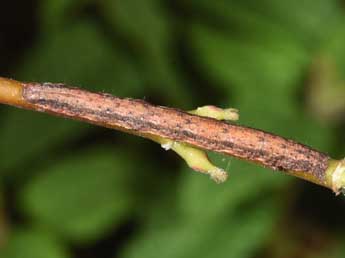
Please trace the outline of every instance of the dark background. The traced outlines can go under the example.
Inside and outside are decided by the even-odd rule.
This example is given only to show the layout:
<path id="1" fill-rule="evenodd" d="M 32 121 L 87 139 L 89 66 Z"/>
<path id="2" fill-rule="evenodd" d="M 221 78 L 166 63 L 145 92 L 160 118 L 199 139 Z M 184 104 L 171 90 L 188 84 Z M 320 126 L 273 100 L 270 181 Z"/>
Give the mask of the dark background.
<path id="1" fill-rule="evenodd" d="M 152 103 L 190 110 L 205 104 L 239 108 L 241 116 L 240 123 L 275 133 L 302 142 L 340 159 L 345 156 L 345 2 L 338 0 L 294 0 L 286 1 L 264 0 L 189 0 L 136 0 L 48 0 L 24 1 L 1 1 L 0 18 L 0 75 L 18 80 L 59 82 L 116 95 L 144 99 Z M 15 258 L 163 257 L 172 258 L 230 257 L 239 258 L 262 257 L 296 258 L 303 257 L 345 257 L 345 197 L 334 195 L 330 190 L 228 157 L 210 154 L 213 161 L 230 172 L 229 181 L 218 186 L 207 177 L 193 171 L 172 152 L 166 152 L 153 142 L 111 130 L 5 106 L 0 107 L 0 257 Z"/>

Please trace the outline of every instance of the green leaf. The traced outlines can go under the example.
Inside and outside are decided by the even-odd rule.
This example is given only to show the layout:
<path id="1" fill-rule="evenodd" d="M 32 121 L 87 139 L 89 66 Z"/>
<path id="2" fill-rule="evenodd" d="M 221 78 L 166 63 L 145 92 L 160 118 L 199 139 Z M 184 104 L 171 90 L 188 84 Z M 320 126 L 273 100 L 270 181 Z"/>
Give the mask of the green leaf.
<path id="1" fill-rule="evenodd" d="M 344 81 L 345 77 L 344 75 L 345 71 L 345 48 L 344 44 L 345 40 L 345 31 L 344 27 L 345 23 L 345 18 L 343 18 L 339 24 L 339 26 L 335 27 L 332 34 L 324 44 L 320 50 L 321 54 L 325 55 L 329 57 L 334 60 L 338 67 L 340 72 L 340 76 Z"/>
<path id="2" fill-rule="evenodd" d="M 179 72 L 176 60 L 173 37 L 172 39 L 174 25 L 173 21 L 162 5 L 161 1 L 155 0 L 146 0 L 138 1 L 134 0 L 118 1 L 108 1 L 101 1 L 101 6 L 105 17 L 114 29 L 120 32 L 128 41 L 128 45 L 132 47 L 137 56 L 138 63 L 140 63 L 142 72 L 148 86 L 152 89 L 162 94 L 165 98 L 182 107 L 187 107 L 186 103 L 193 103 L 193 98 L 184 77 Z"/>
<path id="3" fill-rule="evenodd" d="M 132 197 L 131 192 L 128 188 L 128 182 L 127 177 L 135 172 L 136 167 L 131 162 L 130 156 L 125 155 L 119 151 L 115 152 L 111 150 L 92 150 L 69 159 L 60 161 L 55 165 L 51 166 L 41 171 L 39 176 L 30 182 L 21 193 L 21 198 L 25 212 L 31 216 L 37 224 L 42 224 L 51 229 L 51 231 L 74 241 L 88 241 L 99 238 L 121 222 L 129 213 L 132 209 Z"/>
<path id="4" fill-rule="evenodd" d="M 334 29 L 334 33 L 327 40 L 320 50 L 318 56 L 316 56 L 309 73 L 309 86 L 306 93 L 308 106 L 311 112 L 318 119 L 326 123 L 334 123 L 338 121 L 342 121 L 345 113 L 345 64 L 345 36 L 344 29 L 345 21 L 344 19 L 340 26 Z"/>
<path id="5" fill-rule="evenodd" d="M 213 220 L 206 223 L 200 223 L 198 217 L 191 218 L 175 222 L 166 222 L 164 226 L 158 223 L 143 231 L 128 247 L 125 251 L 123 257 L 129 258 L 136 257 L 148 257 L 152 258 L 159 257 L 173 258 L 214 257 L 236 257 L 240 258 L 251 257 L 267 237 L 267 233 L 274 224 L 278 209 L 270 202 L 261 202 L 261 204 L 255 206 L 251 209 L 247 209 L 244 214 L 240 211 L 236 214 L 232 216 L 220 216 Z"/>
<path id="6" fill-rule="evenodd" d="M 67 252 L 63 245 L 58 241 L 50 234 L 40 231 L 36 229 L 32 230 L 24 229 L 26 230 L 20 229 L 22 230 L 15 230 L 10 237 L 8 246 L 5 247 L 4 252 L 2 257 L 11 258 L 66 258 L 70 257 Z"/>
<path id="7" fill-rule="evenodd" d="M 265 0 L 261 1 L 251 0 L 238 1 L 230 0 L 222 0 L 215 2 L 204 0 L 195 0 L 184 2 L 184 5 L 193 7 L 197 10 L 202 10 L 219 18 L 226 24 L 221 26 L 228 26 L 234 30 L 243 33 L 256 34 L 256 40 L 268 33 L 271 37 L 278 32 L 280 37 L 282 32 L 289 37 L 297 40 L 310 49 L 317 49 L 322 43 L 327 41 L 329 36 L 342 18 L 343 14 L 339 1 L 335 0 L 326 1 L 320 0 L 295 0 L 282 2 L 278 2 L 274 0 Z M 261 26 L 265 23 L 265 28 Z M 274 31 L 270 30 L 275 27 Z"/>
<path id="8" fill-rule="evenodd" d="M 200 26 L 196 25 L 192 27 L 192 44 L 195 54 L 203 69 L 210 77 L 222 84 L 225 90 L 231 90 L 243 97 L 251 97 L 257 99 L 257 102 L 266 96 L 268 90 L 275 94 L 275 98 L 261 104 L 275 106 L 278 104 L 290 104 L 285 101 L 291 101 L 291 96 L 295 92 L 293 87 L 301 76 L 303 69 L 307 64 L 308 56 L 304 50 L 294 42 L 283 38 L 279 43 L 276 39 L 268 39 L 263 42 L 256 42 L 245 37 L 232 38 L 231 36 Z"/>
<path id="9" fill-rule="evenodd" d="M 254 165 L 217 154 L 210 154 L 212 161 L 220 167 L 227 170 L 229 177 L 225 183 L 221 184 L 216 184 L 206 176 L 197 173 L 185 167 L 182 172 L 184 176 L 181 179 L 180 189 L 178 195 L 178 205 L 179 209 L 183 215 L 190 219 L 194 218 L 203 221 L 213 219 L 235 211 L 240 205 L 246 202 L 255 200 L 255 197 L 258 197 L 265 192 L 271 191 L 280 187 L 290 178 L 285 175 L 282 175 Z"/>
<path id="10" fill-rule="evenodd" d="M 60 27 L 67 24 L 70 20 L 73 14 L 72 10 L 89 0 L 47 0 L 45 1 L 40 1 L 40 6 L 39 11 L 41 18 L 41 25 L 44 29 L 48 33 L 59 28 Z"/>
<path id="11" fill-rule="evenodd" d="M 40 81 L 61 82 L 76 86 L 81 86 L 94 91 L 106 91 L 121 96 L 135 95 L 141 93 L 143 89 L 139 74 L 130 59 L 122 52 L 113 47 L 111 43 L 98 29 L 94 24 L 84 21 L 63 28 L 49 35 L 44 35 L 23 62 L 18 72 L 18 77 L 25 81 Z"/>
<path id="12" fill-rule="evenodd" d="M 140 48 L 142 47 L 149 51 L 154 51 L 161 48 L 162 46 L 167 44 L 171 38 L 170 34 L 171 32 L 171 26 L 164 10 L 161 5 L 160 1 L 154 0 L 146 0 L 138 1 L 134 0 L 120 1 L 108 1 L 110 0 L 101 2 L 103 12 L 106 18 L 114 27 L 118 29 L 129 38 L 134 41 L 136 45 Z"/>
<path id="13" fill-rule="evenodd" d="M 34 113 L 30 111 L 16 110 L 11 110 L 3 117 L 4 123 L 0 129 L 1 142 L 0 147 L 0 157 L 1 155 L 0 170 L 2 174 L 11 169 L 19 167 L 32 159 L 40 160 L 43 159 L 37 155 L 42 152 L 71 139 L 79 135 L 87 128 L 86 126 L 82 127 L 80 123 L 59 118 L 51 117 L 45 114 Z M 23 172 L 27 173 L 29 169 L 23 169 Z"/>
<path id="14" fill-rule="evenodd" d="M 296 0 L 280 3 L 273 0 L 256 1 L 250 0 L 245 4 L 254 10 L 258 10 L 264 16 L 266 16 L 292 31 L 302 40 L 313 48 L 313 44 L 318 45 L 318 42 L 327 40 L 328 36 L 334 26 L 337 26 L 338 21 L 342 18 L 343 14 L 340 5 L 339 1 L 335 0 L 326 1 L 320 0 L 306 0 L 302 1 Z"/>
<path id="15" fill-rule="evenodd" d="M 260 249 L 269 236 L 270 232 L 275 224 L 280 210 L 277 204 L 270 200 L 269 201 L 261 199 L 261 203 L 257 205 L 252 203 L 250 208 L 244 210 L 240 210 L 231 218 L 225 216 L 224 220 L 225 221 L 208 225 L 208 231 L 206 232 L 207 240 L 200 244 L 197 252 L 194 253 L 194 257 L 222 257 L 222 256 L 243 258 L 246 257 L 253 257 L 256 252 Z M 211 234 L 207 235 L 209 231 Z"/>

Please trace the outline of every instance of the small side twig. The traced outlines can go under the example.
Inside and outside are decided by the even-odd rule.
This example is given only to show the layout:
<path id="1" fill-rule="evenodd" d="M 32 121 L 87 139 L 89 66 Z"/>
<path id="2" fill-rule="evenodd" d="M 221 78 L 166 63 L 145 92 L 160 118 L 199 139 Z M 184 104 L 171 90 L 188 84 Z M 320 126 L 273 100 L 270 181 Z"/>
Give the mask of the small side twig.
<path id="1" fill-rule="evenodd" d="M 90 92 L 82 89 L 68 87 L 62 84 L 46 83 L 26 83 L 0 78 L 0 102 L 19 107 L 57 115 L 119 130 L 152 139 L 156 136 L 192 145 L 199 148 L 217 152 L 260 164 L 274 170 L 279 170 L 329 188 L 338 193 L 345 187 L 345 161 L 333 160 L 327 155 L 306 146 L 273 134 L 259 130 L 231 124 L 214 119 L 195 115 L 176 109 L 152 105 L 142 100 L 126 98 L 120 98 L 107 94 Z"/>

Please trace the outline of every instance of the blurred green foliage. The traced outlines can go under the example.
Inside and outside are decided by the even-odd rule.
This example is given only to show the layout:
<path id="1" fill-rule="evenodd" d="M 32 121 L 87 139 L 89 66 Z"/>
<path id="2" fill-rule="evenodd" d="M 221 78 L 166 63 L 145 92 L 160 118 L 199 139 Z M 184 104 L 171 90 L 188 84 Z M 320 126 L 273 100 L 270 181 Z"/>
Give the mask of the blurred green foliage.
<path id="1" fill-rule="evenodd" d="M 205 176 L 192 171 L 173 154 L 165 152 L 156 144 L 117 132 L 32 112 L 2 107 L 0 126 L 0 170 L 2 202 L 0 206 L 0 256 L 5 258 L 134 257 L 234 257 L 238 258 L 261 257 L 344 257 L 345 223 L 335 218 L 345 216 L 345 202 L 326 190 L 268 170 L 230 158 L 211 153 L 212 160 L 230 172 L 229 182 L 217 186 Z M 35 2 L 35 12 L 26 15 L 36 15 L 37 22 L 32 29 L 33 37 L 7 74 L 20 80 L 61 82 L 95 91 L 109 92 L 118 96 L 145 98 L 154 103 L 188 109 L 207 104 L 239 108 L 241 115 L 241 124 L 259 128 L 297 140 L 329 153 L 333 156 L 344 155 L 345 79 L 345 4 L 339 0 L 293 0 L 289 1 L 257 0 L 230 1 L 193 0 L 189 1 L 131 0 L 41 0 Z M 308 238 L 296 242 L 294 232 L 303 236 L 312 227 L 314 234 L 307 234 Z M 298 206 L 304 199 L 314 210 Z M 304 187 L 317 196 L 305 196 Z M 338 223 L 335 230 L 328 222 L 333 219 Z M 316 215 L 324 209 L 328 211 L 326 217 Z M 326 61 L 332 71 L 321 69 Z M 317 219 L 310 220 L 302 214 L 310 214 Z M 110 249 L 101 244 L 111 241 Z"/>

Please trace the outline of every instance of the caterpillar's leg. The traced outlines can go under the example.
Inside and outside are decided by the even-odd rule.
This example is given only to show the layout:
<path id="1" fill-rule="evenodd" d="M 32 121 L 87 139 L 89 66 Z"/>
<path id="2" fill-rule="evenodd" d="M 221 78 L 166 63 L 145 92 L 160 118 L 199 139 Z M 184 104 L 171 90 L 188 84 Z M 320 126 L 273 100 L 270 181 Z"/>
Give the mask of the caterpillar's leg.
<path id="1" fill-rule="evenodd" d="M 178 142 L 163 138 L 156 137 L 152 139 L 161 144 L 162 147 L 167 150 L 171 149 L 174 151 L 185 160 L 189 167 L 197 171 L 210 175 L 211 178 L 218 183 L 224 182 L 227 177 L 226 171 L 221 168 L 219 168 L 211 163 L 205 151 L 203 151 L 195 147 L 193 147 L 187 144 Z M 204 106 L 188 112 L 197 115 L 214 118 L 218 120 L 231 120 L 233 121 L 238 120 L 239 116 L 238 114 L 238 110 L 230 108 L 226 109 L 222 109 L 214 106 Z"/>

